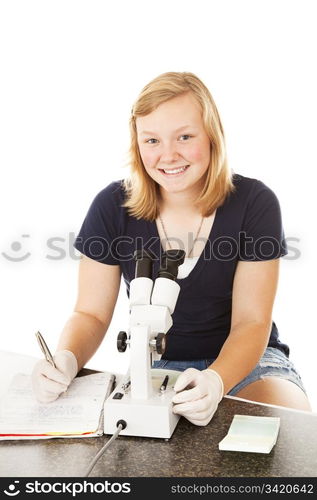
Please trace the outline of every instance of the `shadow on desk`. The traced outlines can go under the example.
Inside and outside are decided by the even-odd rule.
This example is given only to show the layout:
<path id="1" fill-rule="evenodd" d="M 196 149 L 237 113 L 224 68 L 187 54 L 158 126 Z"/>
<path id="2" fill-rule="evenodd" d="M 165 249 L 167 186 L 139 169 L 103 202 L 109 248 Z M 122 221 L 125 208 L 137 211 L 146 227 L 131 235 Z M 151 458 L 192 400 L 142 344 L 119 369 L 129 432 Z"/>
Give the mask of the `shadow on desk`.
<path id="1" fill-rule="evenodd" d="M 317 477 L 317 415 L 309 413 L 251 403 L 237 398 L 224 398 L 211 422 L 205 427 L 198 427 L 181 418 L 171 439 L 167 441 L 159 439 L 119 436 L 100 459 L 91 473 L 91 477 L 204 477 Z M 29 440 L 21 441 L 0 441 L 0 475 L 10 477 L 77 477 L 82 476 L 90 462 L 109 438 L 109 435 L 96 438 L 57 439 L 38 441 Z M 222 451 L 218 450 L 218 444 L 226 435 L 235 414 L 281 417 L 280 430 L 277 442 L 270 454 L 249 453 Z M 81 374 L 92 373 L 92 370 L 83 370 Z"/>

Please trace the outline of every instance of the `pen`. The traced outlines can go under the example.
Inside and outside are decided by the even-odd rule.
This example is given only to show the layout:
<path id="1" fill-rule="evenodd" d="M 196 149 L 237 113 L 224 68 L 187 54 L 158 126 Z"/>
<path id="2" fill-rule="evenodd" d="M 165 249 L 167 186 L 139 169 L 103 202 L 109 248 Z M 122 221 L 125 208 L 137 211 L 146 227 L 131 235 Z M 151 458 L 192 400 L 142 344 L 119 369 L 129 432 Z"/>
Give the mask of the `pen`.
<path id="1" fill-rule="evenodd" d="M 170 376 L 166 375 L 160 388 L 160 391 L 163 392 L 165 391 L 168 383 L 169 377 Z"/>
<path id="2" fill-rule="evenodd" d="M 44 355 L 46 360 L 55 368 L 56 368 L 56 366 L 52 355 L 43 337 L 39 331 L 38 330 L 35 334 L 38 342 L 42 351 Z"/>

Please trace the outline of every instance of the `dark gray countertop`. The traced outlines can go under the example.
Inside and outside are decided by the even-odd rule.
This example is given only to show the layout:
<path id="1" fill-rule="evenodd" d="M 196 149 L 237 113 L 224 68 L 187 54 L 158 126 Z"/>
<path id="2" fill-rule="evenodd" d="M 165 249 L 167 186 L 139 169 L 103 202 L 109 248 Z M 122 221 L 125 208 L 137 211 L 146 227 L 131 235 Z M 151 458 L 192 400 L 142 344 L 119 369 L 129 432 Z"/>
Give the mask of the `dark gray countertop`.
<path id="1" fill-rule="evenodd" d="M 293 477 L 317 477 L 317 415 L 304 412 L 300 412 L 254 404 L 235 399 L 224 398 L 210 424 L 205 427 L 197 427 L 182 418 L 170 440 L 119 436 L 96 464 L 90 476 L 94 477 Z M 7 441 L 0 441 L 0 475 L 10 477 L 63 477 L 82 476 L 92 459 L 110 437 L 108 436 L 95 438 Z M 278 416 L 281 420 L 279 436 L 276 444 L 270 454 L 219 451 L 218 444 L 228 432 L 234 414 L 266 416 Z"/>

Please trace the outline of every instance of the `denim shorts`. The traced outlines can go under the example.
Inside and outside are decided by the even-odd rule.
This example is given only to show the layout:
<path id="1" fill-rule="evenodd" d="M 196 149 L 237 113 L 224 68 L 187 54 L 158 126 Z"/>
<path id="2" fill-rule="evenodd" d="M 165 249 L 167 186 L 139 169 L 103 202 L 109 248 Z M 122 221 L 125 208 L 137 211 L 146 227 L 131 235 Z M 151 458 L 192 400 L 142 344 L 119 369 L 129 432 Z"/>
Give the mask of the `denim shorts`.
<path id="1" fill-rule="evenodd" d="M 268 347 L 256 366 L 246 377 L 231 389 L 227 394 L 233 396 L 248 385 L 265 377 L 273 376 L 293 382 L 306 393 L 301 378 L 292 362 L 291 362 L 281 350 L 273 347 Z M 191 367 L 201 370 L 208 368 L 215 359 L 209 359 L 178 361 L 160 359 L 160 361 L 154 361 L 153 368 L 164 368 L 172 370 L 183 371 L 188 368 Z"/>

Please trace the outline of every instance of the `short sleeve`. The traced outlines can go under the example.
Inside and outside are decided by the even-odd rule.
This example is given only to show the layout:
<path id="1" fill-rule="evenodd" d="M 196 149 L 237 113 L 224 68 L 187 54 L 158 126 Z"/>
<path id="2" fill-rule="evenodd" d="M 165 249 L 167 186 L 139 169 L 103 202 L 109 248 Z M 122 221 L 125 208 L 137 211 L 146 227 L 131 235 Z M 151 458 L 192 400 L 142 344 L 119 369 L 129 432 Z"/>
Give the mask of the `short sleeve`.
<path id="1" fill-rule="evenodd" d="M 74 243 L 74 247 L 80 252 L 90 258 L 99 262 L 112 265 L 119 265 L 120 261 L 116 249 L 116 243 L 119 237 L 118 229 L 119 225 L 120 200 L 117 194 L 120 189 L 119 182 L 114 182 L 98 193 L 94 199 L 89 209 Z"/>
<path id="2" fill-rule="evenodd" d="M 247 205 L 244 220 L 242 226 L 242 230 L 239 235 L 239 260 L 248 261 L 261 261 L 275 259 L 283 256 L 287 254 L 287 247 L 284 234 L 280 205 L 277 197 L 273 191 L 260 181 L 257 180 L 250 194 Z"/>

